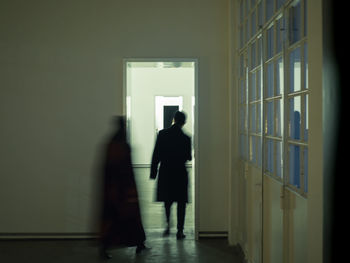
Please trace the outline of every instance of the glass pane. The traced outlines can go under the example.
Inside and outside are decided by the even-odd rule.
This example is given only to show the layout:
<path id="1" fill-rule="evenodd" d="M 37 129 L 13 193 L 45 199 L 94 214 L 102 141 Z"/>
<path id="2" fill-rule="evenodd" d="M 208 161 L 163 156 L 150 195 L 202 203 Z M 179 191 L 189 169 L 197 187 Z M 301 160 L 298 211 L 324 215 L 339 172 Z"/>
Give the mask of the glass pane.
<path id="1" fill-rule="evenodd" d="M 267 31 L 267 59 L 271 58 L 273 55 L 273 45 L 274 41 L 273 36 L 274 38 L 273 31 L 274 27 L 272 25 Z"/>
<path id="2" fill-rule="evenodd" d="M 276 125 L 276 136 L 282 137 L 283 127 L 283 108 L 281 107 L 282 99 L 278 99 L 275 104 L 276 110 L 276 121 L 275 119 Z"/>
<path id="3" fill-rule="evenodd" d="M 289 100 L 290 105 L 290 113 L 289 111 L 290 121 L 289 134 L 290 138 L 298 140 L 300 139 L 301 125 L 301 99 L 300 95 Z"/>
<path id="4" fill-rule="evenodd" d="M 239 32 L 240 36 L 240 47 L 241 49 L 244 45 L 244 32 L 243 27 L 242 25 L 239 29 L 240 33 Z"/>
<path id="5" fill-rule="evenodd" d="M 255 35 L 256 33 L 256 11 L 254 10 L 251 15 L 251 36 Z"/>
<path id="6" fill-rule="evenodd" d="M 308 22 L 307 17 L 307 0 L 304 0 L 304 36 L 307 36 L 307 20 Z"/>
<path id="7" fill-rule="evenodd" d="M 290 119 L 289 128 L 289 135 L 291 139 L 300 140 L 301 128 L 301 96 L 297 96 L 289 100 L 289 115 Z"/>
<path id="8" fill-rule="evenodd" d="M 282 35 L 283 29 L 282 18 L 281 18 L 277 21 L 276 30 L 276 53 L 278 53 L 282 51 Z"/>
<path id="9" fill-rule="evenodd" d="M 308 47 L 306 43 L 304 46 L 304 88 L 307 89 L 308 89 Z"/>
<path id="10" fill-rule="evenodd" d="M 261 129 L 262 123 L 261 124 L 262 118 L 262 113 L 261 104 L 260 102 L 256 104 L 257 111 L 257 115 L 256 120 L 257 118 L 257 124 L 256 124 L 257 126 L 256 131 L 257 133 L 261 133 Z"/>
<path id="11" fill-rule="evenodd" d="M 244 0 L 243 0 L 244 4 L 245 12 L 245 16 L 249 15 L 248 14 L 249 9 L 249 5 L 248 1 Z"/>
<path id="12" fill-rule="evenodd" d="M 300 40 L 301 38 L 301 6 L 300 1 L 294 1 L 291 6 L 289 14 L 290 14 L 290 44 L 292 44 Z"/>
<path id="13" fill-rule="evenodd" d="M 277 0 L 277 9 L 281 8 L 283 4 L 284 4 L 286 0 Z"/>
<path id="14" fill-rule="evenodd" d="M 257 100 L 260 100 L 261 98 L 261 90 L 262 92 L 261 85 L 261 71 L 259 68 L 256 72 L 257 92 L 256 96 Z"/>
<path id="15" fill-rule="evenodd" d="M 282 150 L 282 142 L 278 141 L 277 143 L 276 141 L 276 175 L 281 178 L 282 178 L 283 159 Z"/>
<path id="16" fill-rule="evenodd" d="M 246 21 L 245 28 L 246 32 L 245 30 L 245 41 L 248 42 L 249 38 L 249 20 L 247 19 Z"/>
<path id="17" fill-rule="evenodd" d="M 301 65 L 300 60 L 301 62 L 300 53 L 300 48 L 297 48 L 290 53 L 290 92 L 294 92 L 302 90 L 301 89 Z"/>
<path id="18" fill-rule="evenodd" d="M 296 188 L 300 188 L 300 146 L 294 145 L 289 145 L 289 183 L 292 185 L 298 187 Z"/>
<path id="19" fill-rule="evenodd" d="M 251 69 L 255 68 L 256 64 L 256 44 L 254 41 L 251 46 Z"/>
<path id="20" fill-rule="evenodd" d="M 274 0 L 266 0 L 266 21 L 268 21 L 272 16 L 274 12 L 274 8 L 273 3 L 274 5 Z"/>
<path id="21" fill-rule="evenodd" d="M 251 107 L 250 112 L 251 116 L 250 121 L 250 125 L 251 131 L 252 133 L 256 133 L 256 104 L 253 104 L 249 107 Z"/>
<path id="22" fill-rule="evenodd" d="M 244 17 L 244 11 L 243 2 L 245 1 L 240 1 L 240 8 L 239 6 L 240 10 L 240 14 L 239 12 L 240 15 L 239 16 L 241 25 L 243 23 Z"/>
<path id="23" fill-rule="evenodd" d="M 266 122 L 267 120 L 266 130 L 266 134 L 269 135 L 274 135 L 273 132 L 274 114 L 274 103 L 270 101 L 270 102 L 267 103 L 267 117 Z"/>
<path id="24" fill-rule="evenodd" d="M 308 104 L 309 104 L 308 101 L 309 96 L 307 95 L 305 95 L 304 108 L 304 114 L 303 112 L 304 116 L 303 118 L 304 120 L 304 141 L 308 142 L 308 138 L 309 122 L 309 118 L 308 113 L 309 115 Z"/>
<path id="25" fill-rule="evenodd" d="M 308 191 L 308 148 L 305 147 L 304 150 L 303 154 L 304 156 L 304 192 L 307 193 Z"/>
<path id="26" fill-rule="evenodd" d="M 274 84 L 273 81 L 273 66 L 274 66 L 273 62 L 272 62 L 267 65 L 267 87 L 266 96 L 268 97 L 272 97 L 274 92 L 273 91 Z"/>
<path id="27" fill-rule="evenodd" d="M 262 9 L 262 1 L 260 1 L 258 5 L 258 26 L 261 27 L 262 27 L 263 23 L 263 18 L 262 14 L 263 16 Z"/>
<path id="28" fill-rule="evenodd" d="M 273 163 L 274 153 L 273 141 L 274 140 L 268 139 L 266 141 L 266 161 L 265 159 L 266 170 L 271 173 L 275 172 L 274 171 L 274 161 Z"/>
<path id="29" fill-rule="evenodd" d="M 251 73 L 250 91 L 250 101 L 255 101 L 256 99 L 256 72 L 252 72 L 254 73 Z"/>
<path id="30" fill-rule="evenodd" d="M 284 77 L 283 62 L 282 57 L 278 59 L 276 67 L 276 95 L 278 95 L 283 94 L 284 86 Z"/>
<path id="31" fill-rule="evenodd" d="M 262 47 L 262 38 L 260 38 L 262 37 L 258 38 L 257 47 L 257 65 L 260 65 L 262 60 L 262 51 L 261 53 Z"/>

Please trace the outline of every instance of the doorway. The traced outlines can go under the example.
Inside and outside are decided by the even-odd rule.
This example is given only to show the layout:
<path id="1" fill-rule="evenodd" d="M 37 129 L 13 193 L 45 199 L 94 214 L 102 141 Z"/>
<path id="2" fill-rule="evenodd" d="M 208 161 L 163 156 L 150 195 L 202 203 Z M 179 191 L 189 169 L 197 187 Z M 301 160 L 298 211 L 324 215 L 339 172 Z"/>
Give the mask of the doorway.
<path id="1" fill-rule="evenodd" d="M 151 160 L 154 146 L 158 131 L 171 126 L 174 114 L 177 110 L 184 111 L 187 116 L 187 121 L 182 130 L 192 138 L 192 161 L 186 164 L 189 176 L 189 203 L 186 210 L 185 231 L 189 237 L 197 238 L 197 212 L 196 196 L 198 191 L 197 178 L 198 136 L 197 127 L 198 123 L 197 110 L 197 81 L 198 63 L 196 59 L 124 59 L 124 112 L 127 118 L 127 132 L 132 151 L 132 159 L 136 182 L 138 187 L 143 222 L 146 231 L 162 231 L 165 226 L 165 217 L 163 203 L 155 202 L 156 181 L 149 179 Z M 173 205 L 171 213 L 171 226 L 176 232 L 176 205 Z"/>

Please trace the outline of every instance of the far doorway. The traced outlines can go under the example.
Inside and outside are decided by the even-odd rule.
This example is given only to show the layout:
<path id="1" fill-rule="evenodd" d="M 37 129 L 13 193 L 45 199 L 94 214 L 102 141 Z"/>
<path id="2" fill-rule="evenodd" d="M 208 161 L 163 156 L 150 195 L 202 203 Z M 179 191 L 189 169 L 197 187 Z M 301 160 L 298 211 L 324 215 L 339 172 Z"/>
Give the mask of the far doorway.
<path id="1" fill-rule="evenodd" d="M 192 237 L 197 238 L 196 195 L 198 188 L 196 184 L 196 158 L 198 134 L 197 128 L 197 105 L 196 101 L 197 87 L 197 61 L 193 59 L 124 59 L 124 88 L 125 92 L 124 103 L 124 108 L 127 119 L 128 136 L 132 151 L 132 160 L 139 193 L 143 221 L 146 231 L 161 231 L 165 226 L 165 217 L 163 203 L 155 203 L 155 193 L 156 181 L 150 180 L 149 176 L 151 159 L 157 134 L 161 130 L 171 126 L 174 114 L 177 110 L 184 111 L 187 116 L 187 121 L 183 129 L 185 133 L 191 136 L 193 145 L 192 162 L 187 163 L 189 178 L 189 190 L 190 202 L 186 208 L 185 231 L 189 238 Z M 176 233 L 176 204 L 172 206 L 171 226 Z"/>

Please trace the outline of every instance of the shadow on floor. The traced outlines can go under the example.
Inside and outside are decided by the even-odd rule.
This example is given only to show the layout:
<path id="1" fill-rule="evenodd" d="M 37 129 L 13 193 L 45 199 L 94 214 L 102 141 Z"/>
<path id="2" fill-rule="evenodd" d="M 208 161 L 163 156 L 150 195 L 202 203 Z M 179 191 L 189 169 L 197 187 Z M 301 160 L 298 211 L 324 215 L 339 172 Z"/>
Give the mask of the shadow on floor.
<path id="1" fill-rule="evenodd" d="M 95 240 L 0 240 L 0 262 L 5 263 L 22 263 L 26 262 L 41 263 L 59 263 L 82 262 L 86 263 L 105 262 L 132 262 L 147 263 L 155 262 L 159 263 L 184 262 L 207 263 L 205 262 L 236 263 L 243 263 L 238 249 L 234 247 L 228 246 L 227 239 L 222 238 L 210 239 L 202 239 L 195 241 L 193 235 L 189 235 L 183 240 L 176 240 L 176 232 L 173 232 L 169 237 L 163 238 L 161 230 L 147 231 L 147 238 L 146 245 L 152 248 L 137 255 L 134 248 L 118 248 L 111 251 L 113 258 L 107 261 L 100 258 L 98 251 L 98 242 Z"/>

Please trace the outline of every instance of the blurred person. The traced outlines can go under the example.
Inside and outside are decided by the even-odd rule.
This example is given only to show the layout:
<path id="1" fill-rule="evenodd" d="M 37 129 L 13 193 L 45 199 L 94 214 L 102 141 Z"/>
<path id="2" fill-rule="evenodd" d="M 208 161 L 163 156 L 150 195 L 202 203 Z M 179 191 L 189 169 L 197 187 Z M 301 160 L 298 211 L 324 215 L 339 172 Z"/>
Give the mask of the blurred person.
<path id="1" fill-rule="evenodd" d="M 103 167 L 103 199 L 101 225 L 101 256 L 108 259 L 111 255 L 108 250 L 115 247 L 129 247 L 136 246 L 136 253 L 139 253 L 147 247 L 144 244 L 146 237 L 141 218 L 140 209 L 138 199 L 138 195 L 132 167 L 130 146 L 127 142 L 126 135 L 125 118 L 120 116 L 117 119 L 118 130 L 113 135 L 111 139 L 106 146 Z"/>
<path id="2" fill-rule="evenodd" d="M 170 217 L 171 207 L 174 202 L 177 202 L 177 239 L 185 239 L 184 226 L 186 209 L 186 205 L 188 201 L 188 173 L 185 165 L 186 161 L 192 160 L 191 151 L 191 138 L 182 131 L 182 128 L 186 121 L 186 114 L 180 111 L 177 111 L 174 116 L 174 124 L 169 128 L 161 130 L 158 135 L 156 141 L 152 157 L 151 171 L 150 176 L 151 179 L 156 179 L 158 173 L 157 189 L 156 200 L 164 203 L 165 212 L 167 224 L 166 228 L 164 232 L 164 236 L 168 236 L 170 233 Z M 158 172 L 158 165 L 160 162 L 159 173 Z"/>

